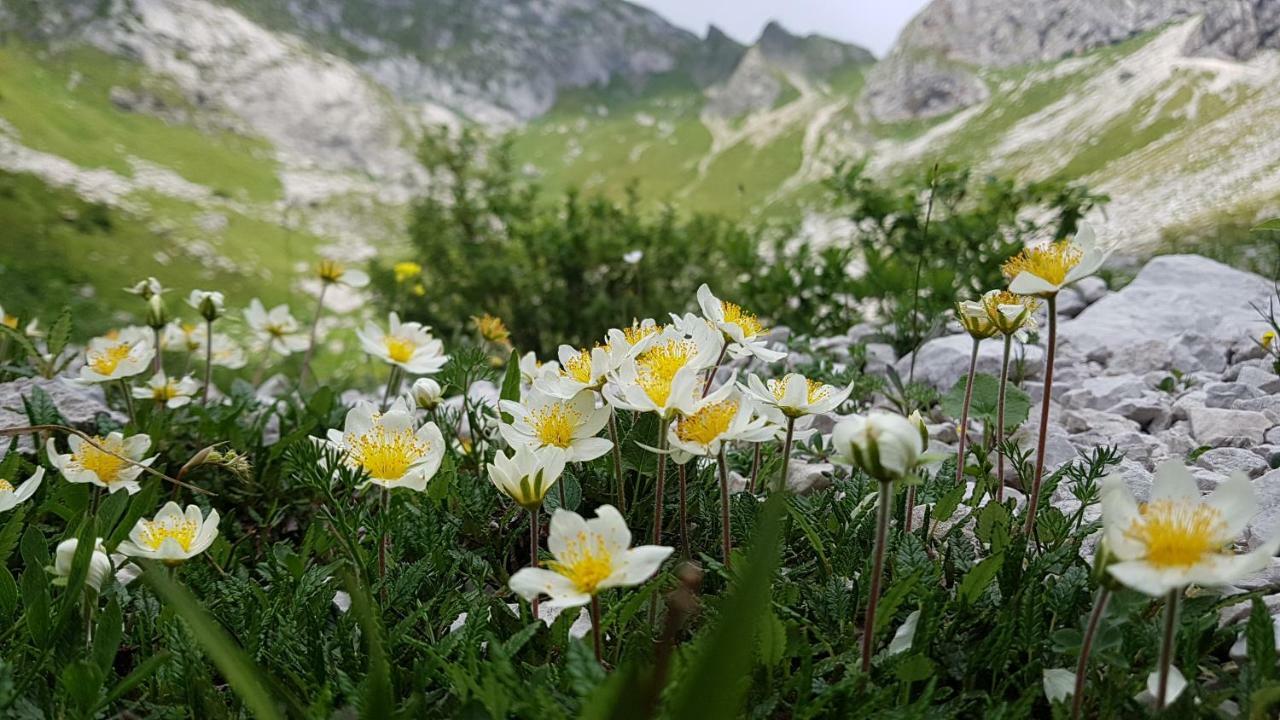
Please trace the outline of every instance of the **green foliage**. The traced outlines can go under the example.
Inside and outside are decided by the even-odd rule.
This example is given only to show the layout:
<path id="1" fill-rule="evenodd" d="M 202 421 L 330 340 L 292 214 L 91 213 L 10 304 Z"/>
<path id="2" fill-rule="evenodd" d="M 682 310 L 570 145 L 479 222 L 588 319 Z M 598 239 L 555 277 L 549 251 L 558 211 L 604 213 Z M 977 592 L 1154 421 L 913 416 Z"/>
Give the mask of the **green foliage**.
<path id="1" fill-rule="evenodd" d="M 848 290 L 856 299 L 871 299 L 883 305 L 887 314 L 889 339 L 900 353 L 905 353 L 945 321 L 956 299 L 973 298 L 1005 283 L 1000 274 L 1000 263 L 1021 249 L 1028 239 L 1049 235 L 1058 239 L 1072 234 L 1080 217 L 1108 198 L 1061 180 L 1024 183 L 990 177 L 975 179 L 967 168 L 942 167 L 894 186 L 871 178 L 864 162 L 841 165 L 827 184 L 838 206 L 864 230 L 854 241 L 865 263 L 865 273 L 848 281 Z M 1041 208 L 1036 220 L 1028 219 L 1027 209 Z"/>
<path id="2" fill-rule="evenodd" d="M 994 425 L 998 416 L 999 378 L 983 373 L 976 373 L 970 406 L 969 415 L 972 420 L 985 421 Z M 1006 382 L 1005 415 L 1005 430 L 1012 430 L 1025 421 L 1029 415 L 1031 404 L 1029 395 L 1023 390 L 1012 383 Z M 962 377 L 941 400 L 941 407 L 944 413 L 956 419 L 962 417 L 964 397 L 967 387 L 967 377 Z"/>

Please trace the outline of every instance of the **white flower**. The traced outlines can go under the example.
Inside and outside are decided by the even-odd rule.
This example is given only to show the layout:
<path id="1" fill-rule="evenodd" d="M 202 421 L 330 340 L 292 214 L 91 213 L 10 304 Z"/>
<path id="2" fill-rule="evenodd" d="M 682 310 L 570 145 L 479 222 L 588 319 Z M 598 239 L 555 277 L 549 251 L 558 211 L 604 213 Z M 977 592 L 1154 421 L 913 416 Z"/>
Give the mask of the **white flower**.
<path id="1" fill-rule="evenodd" d="M 979 340 L 989 338 L 997 333 L 998 329 L 989 317 L 985 304 L 977 301 L 961 301 L 956 303 L 956 313 L 957 319 L 964 330 L 972 337 Z"/>
<path id="2" fill-rule="evenodd" d="M 170 409 L 181 407 L 190 403 L 193 396 L 200 390 L 200 384 L 190 375 L 177 380 L 167 377 L 162 370 L 152 376 L 144 387 L 136 387 L 132 389 L 132 394 L 135 399 L 152 400 L 158 403 L 162 402 Z"/>
<path id="3" fill-rule="evenodd" d="M 1169 676 L 1167 682 L 1165 702 L 1166 707 L 1173 704 L 1185 689 L 1187 685 L 1185 677 L 1176 666 L 1170 665 L 1169 670 Z M 1158 696 L 1159 688 L 1159 671 L 1152 671 L 1147 677 L 1145 694 L 1139 694 L 1138 700 L 1152 702 Z"/>
<path id="4" fill-rule="evenodd" d="M 625 352 L 606 345 L 598 345 L 590 349 L 576 349 L 568 345 L 561 345 L 558 349 L 558 373 L 541 373 L 534 376 L 532 386 L 547 394 L 567 399 L 575 396 L 583 390 L 599 391 L 610 375 L 616 368 L 619 361 Z"/>
<path id="5" fill-rule="evenodd" d="M 108 556 L 103 546 L 101 538 L 97 538 L 94 549 L 91 553 L 84 584 L 96 592 L 101 590 L 107 579 L 113 577 L 124 586 L 138 576 L 139 572 L 135 566 L 122 567 L 126 559 L 123 555 L 115 554 Z M 78 539 L 72 538 L 61 542 L 56 546 L 53 572 L 57 578 L 54 584 L 65 585 L 71 573 L 74 558 L 78 545 Z"/>
<path id="6" fill-rule="evenodd" d="M 433 337 L 427 328 L 416 322 L 401 322 L 397 313 L 391 312 L 389 316 L 389 332 L 373 323 L 368 323 L 363 330 L 357 333 L 365 352 L 388 363 L 399 367 L 411 374 L 420 375 L 437 373 L 448 361 L 450 356 L 443 354 L 443 345 L 441 341 Z"/>
<path id="7" fill-rule="evenodd" d="M 430 378 L 418 378 L 411 387 L 410 394 L 418 408 L 430 410 L 440 405 L 443 400 L 443 391 L 438 382 Z"/>
<path id="8" fill-rule="evenodd" d="M 691 413 L 682 416 L 670 426 L 668 438 L 672 448 L 696 456 L 716 457 L 726 443 L 738 441 L 745 442 L 763 442 L 773 437 L 775 430 L 765 417 L 757 416 L 753 418 L 753 406 L 736 385 L 729 382 L 698 402 Z"/>
<path id="9" fill-rule="evenodd" d="M 502 452 L 496 454 L 493 463 L 487 466 L 489 478 L 496 488 L 526 509 L 536 510 L 550 488 L 562 475 L 566 461 L 564 450 L 554 447 L 544 447 L 535 449 L 528 445 L 519 445 L 510 456 Z"/>
<path id="10" fill-rule="evenodd" d="M 147 370 L 156 353 L 151 332 L 141 328 L 129 327 L 116 334 L 93 338 L 86 349 L 86 363 L 80 370 L 79 381 L 85 383 L 99 383 L 131 377 Z"/>
<path id="11" fill-rule="evenodd" d="M 522 394 L 529 392 L 535 385 L 553 379 L 560 374 L 560 364 L 556 361 L 540 362 L 532 350 L 519 357 L 519 369 L 521 376 L 521 390 Z"/>
<path id="12" fill-rule="evenodd" d="M 637 249 L 625 253 L 622 258 L 625 263 L 633 265 L 638 264 L 643 259 L 644 253 L 642 250 Z"/>
<path id="13" fill-rule="evenodd" d="M 502 400 L 499 404 L 501 411 L 513 417 L 511 424 L 503 423 L 498 427 L 502 437 L 513 447 L 529 444 L 535 447 L 555 447 L 565 451 L 567 462 L 583 462 L 593 460 L 607 453 L 612 447 L 611 441 L 597 436 L 608 421 L 611 410 L 607 405 L 596 407 L 596 394 L 584 389 L 571 399 L 560 399 L 533 389 L 522 403 Z"/>
<path id="14" fill-rule="evenodd" d="M 156 560 L 173 565 L 198 555 L 210 546 L 218 534 L 219 515 L 216 510 L 211 510 L 207 519 L 197 505 L 188 505 L 185 512 L 175 503 L 171 501 L 165 504 L 152 520 L 139 519 L 131 531 L 128 539 L 120 543 L 117 550 L 127 556 Z"/>
<path id="15" fill-rule="evenodd" d="M 352 288 L 363 288 L 369 283 L 369 277 L 364 271 L 348 268 L 333 259 L 322 259 L 317 266 L 317 277 L 325 284 L 342 284 Z"/>
<path id="16" fill-rule="evenodd" d="M 243 348 L 237 343 L 225 334 L 214 333 L 212 337 L 212 347 L 211 360 L 213 365 L 235 370 L 245 367 L 247 361 Z M 197 353 L 204 352 L 204 339 L 201 338 Z"/>
<path id="17" fill-rule="evenodd" d="M 253 298 L 244 313 L 246 323 L 264 349 L 275 351 L 285 355 L 305 350 L 309 345 L 307 335 L 300 333 L 300 324 L 292 315 L 288 306 L 284 304 L 278 305 L 267 312 L 259 298 Z"/>
<path id="18" fill-rule="evenodd" d="M 875 411 L 865 416 L 853 415 L 836 423 L 832 435 L 832 446 L 840 458 L 857 466 L 878 480 L 889 481 L 903 478 L 916 466 L 925 450 L 925 439 L 920 427 L 907 418 L 894 413 Z"/>
<path id="19" fill-rule="evenodd" d="M 50 463 L 71 483 L 87 483 L 106 488 L 111 493 L 124 489 L 131 495 L 137 493 L 141 488 L 137 478 L 143 471 L 143 466 L 150 466 L 157 456 L 143 459 L 152 442 L 147 434 L 134 435 L 126 438 L 119 432 L 111 432 L 106 438 L 94 437 L 94 441 L 101 449 L 75 435 L 68 435 L 67 442 L 70 450 L 70 454 L 58 454 L 53 437 L 48 439 L 46 449 Z"/>
<path id="20" fill-rule="evenodd" d="M 25 481 L 16 488 L 7 480 L 0 478 L 0 512 L 8 511 L 31 497 L 41 484 L 45 471 L 43 467 L 37 467 L 36 471 Z"/>
<path id="21" fill-rule="evenodd" d="M 1229 550 L 1231 544 L 1258 511 L 1259 505 L 1250 480 L 1243 474 L 1234 474 L 1207 497 L 1202 500 L 1195 479 L 1179 461 L 1169 461 L 1157 468 L 1149 501 L 1139 505 L 1121 478 L 1112 476 L 1104 480 L 1101 500 L 1104 530 L 1108 548 L 1120 560 L 1109 565 L 1108 570 L 1117 580 L 1131 588 L 1156 597 L 1189 585 L 1212 586 L 1231 584 L 1267 566 L 1280 547 L 1280 536 L 1273 537 L 1251 552 L 1236 555 Z"/>
<path id="22" fill-rule="evenodd" d="M 182 350 L 194 353 L 202 348 L 205 335 L 205 328 L 192 323 L 182 323 L 174 322 L 165 326 L 161 334 L 160 349 L 167 351 Z"/>
<path id="23" fill-rule="evenodd" d="M 195 289 L 190 292 L 186 301 L 188 305 L 200 313 L 205 320 L 211 322 L 225 314 L 224 297 L 221 292 Z"/>
<path id="24" fill-rule="evenodd" d="M 692 413 L 701 396 L 702 372 L 712 366 L 722 347 L 720 333 L 704 322 L 699 322 L 686 333 L 670 326 L 646 337 L 632 347 L 603 392 L 608 402 L 618 408 L 640 412 L 655 412 L 667 421 L 678 415 Z"/>
<path id="25" fill-rule="evenodd" d="M 541 594 L 549 595 L 551 605 L 569 607 L 585 605 L 601 590 L 616 587 L 638 585 L 650 578 L 673 551 L 671 547 L 650 545 L 630 548 L 631 534 L 619 512 L 611 504 L 597 508 L 595 518 L 588 521 L 576 513 L 558 508 L 552 516 L 548 539 L 548 547 L 555 559 L 544 568 L 523 567 L 510 578 L 509 585 L 514 592 L 529 601 Z"/>
<path id="26" fill-rule="evenodd" d="M 1040 304 L 1035 298 L 1016 294 L 1005 290 L 992 290 L 983 295 L 982 303 L 990 320 L 999 332 L 1005 335 L 1011 335 L 1021 340 L 1025 335 L 1025 330 L 1034 330 L 1038 326 L 1034 315 Z"/>
<path id="27" fill-rule="evenodd" d="M 1073 671 L 1063 668 L 1045 668 L 1042 675 L 1042 684 L 1046 698 L 1052 703 L 1064 701 L 1073 694 L 1077 675 Z"/>
<path id="28" fill-rule="evenodd" d="M 163 293 L 164 289 L 159 281 L 154 277 L 147 277 L 147 278 L 134 284 L 132 287 L 125 288 L 126 292 L 142 297 L 143 300 L 150 300 L 151 297 L 159 295 Z"/>
<path id="29" fill-rule="evenodd" d="M 370 477 L 361 487 L 373 484 L 388 488 L 405 488 L 422 492 L 440 466 L 444 453 L 444 442 L 441 432 L 434 423 L 428 423 L 415 430 L 413 414 L 408 407 L 397 400 L 386 413 L 381 413 L 368 401 L 359 401 L 347 414 L 343 431 L 328 430 L 328 443 L 344 454 L 344 460 L 350 467 L 362 470 Z"/>
<path id="30" fill-rule="evenodd" d="M 787 353 L 770 350 L 762 337 L 768 332 L 755 314 L 746 311 L 738 305 L 715 297 L 710 290 L 708 285 L 704 283 L 698 289 L 697 298 L 703 317 L 723 333 L 725 341 L 729 343 L 729 353 L 735 357 L 753 356 L 767 363 L 775 362 L 785 357 Z"/>
<path id="31" fill-rule="evenodd" d="M 1054 296 L 1064 287 L 1096 272 L 1111 252 L 1098 244 L 1092 228 L 1088 223 L 1081 221 L 1074 239 L 1055 242 L 1027 248 L 1002 266 L 1002 272 L 1010 281 L 1009 290 L 1014 293 L 1042 297 Z"/>
<path id="32" fill-rule="evenodd" d="M 847 399 L 852 390 L 852 385 L 842 389 L 813 380 L 808 379 L 797 373 L 789 373 L 779 380 L 772 379 L 765 383 L 755 373 L 748 375 L 748 383 L 742 388 L 752 396 L 765 408 L 774 408 L 788 418 L 796 418 L 806 415 L 813 415 L 831 412 Z"/>

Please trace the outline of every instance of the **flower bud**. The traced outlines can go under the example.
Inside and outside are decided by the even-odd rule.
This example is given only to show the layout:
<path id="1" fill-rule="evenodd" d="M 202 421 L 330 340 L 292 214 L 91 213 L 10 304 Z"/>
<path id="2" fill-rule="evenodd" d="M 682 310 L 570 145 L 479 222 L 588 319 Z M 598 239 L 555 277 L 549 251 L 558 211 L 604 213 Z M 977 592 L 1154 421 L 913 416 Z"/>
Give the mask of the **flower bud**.
<path id="1" fill-rule="evenodd" d="M 919 426 L 901 415 L 885 412 L 872 412 L 865 416 L 854 415 L 836 424 L 832 434 L 832 444 L 838 456 L 855 465 L 877 480 L 887 482 L 903 478 L 913 470 L 924 451 L 924 442 Z"/>
<path id="2" fill-rule="evenodd" d="M 955 310 L 957 318 L 962 327 L 974 338 L 979 340 L 990 338 L 996 333 L 997 329 L 990 319 L 983 303 L 971 301 L 961 301 L 956 304 Z"/>
<path id="3" fill-rule="evenodd" d="M 187 304 L 198 312 L 206 321 L 211 322 L 222 316 L 225 311 L 223 293 L 215 291 L 193 290 L 188 297 Z"/>
<path id="4" fill-rule="evenodd" d="M 921 438 L 923 447 L 928 448 L 929 436 L 927 426 L 919 410 L 914 410 L 907 418 L 919 431 Z"/>
<path id="5" fill-rule="evenodd" d="M 95 592 L 100 591 L 107 578 L 113 574 L 113 566 L 102 545 L 102 539 L 98 538 L 90 559 L 85 580 L 86 587 L 92 588 Z M 71 573 L 74 558 L 78 545 L 78 540 L 74 538 L 62 541 L 56 548 L 53 572 L 61 582 L 58 584 L 65 584 Z"/>
<path id="6" fill-rule="evenodd" d="M 431 410 L 439 406 L 443 399 L 442 389 L 438 382 L 430 378 L 420 378 L 413 383 L 411 390 L 411 395 L 419 408 Z"/>
<path id="7" fill-rule="evenodd" d="M 160 295 L 163 291 L 163 288 L 158 280 L 154 277 L 149 277 L 126 289 L 127 292 L 140 296 L 144 301 L 148 301 L 154 296 Z"/>
<path id="8" fill-rule="evenodd" d="M 146 324 L 153 329 L 160 329 L 165 327 L 169 321 L 169 317 L 161 295 L 157 293 L 151 295 L 148 300 L 148 308 L 146 318 Z"/>

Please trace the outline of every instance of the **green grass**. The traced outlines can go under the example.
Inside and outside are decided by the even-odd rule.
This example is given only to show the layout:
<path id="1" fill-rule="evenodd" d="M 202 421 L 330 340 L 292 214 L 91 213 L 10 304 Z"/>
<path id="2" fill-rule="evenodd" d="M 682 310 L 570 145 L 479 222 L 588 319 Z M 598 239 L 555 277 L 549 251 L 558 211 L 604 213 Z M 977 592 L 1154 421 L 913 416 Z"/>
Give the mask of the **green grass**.
<path id="1" fill-rule="evenodd" d="M 58 155 L 86 168 L 107 168 L 128 177 L 134 175 L 128 159 L 134 157 L 168 168 L 191 182 L 206 186 L 217 194 L 260 203 L 278 198 L 281 190 L 270 145 L 261 139 L 249 138 L 226 131 L 205 131 L 142 113 L 122 111 L 109 100 L 113 86 L 150 94 L 178 113 L 191 108 L 174 84 L 149 74 L 137 65 L 90 48 L 78 47 L 61 52 L 34 49 L 20 43 L 0 47 L 0 116 L 17 131 L 19 142 L 32 149 Z"/>

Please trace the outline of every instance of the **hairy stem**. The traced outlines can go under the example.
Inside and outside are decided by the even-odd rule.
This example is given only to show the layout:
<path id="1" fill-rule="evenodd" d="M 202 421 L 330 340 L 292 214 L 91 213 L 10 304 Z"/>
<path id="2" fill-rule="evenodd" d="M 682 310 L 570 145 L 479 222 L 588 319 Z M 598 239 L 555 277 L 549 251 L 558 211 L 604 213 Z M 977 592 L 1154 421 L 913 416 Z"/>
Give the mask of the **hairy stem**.
<path id="1" fill-rule="evenodd" d="M 613 446 L 611 450 L 616 487 L 616 492 L 619 512 L 625 516 L 626 512 L 626 501 L 624 485 L 621 451 L 619 443 L 619 436 L 616 418 L 616 409 L 610 406 L 609 423 L 608 422 L 609 436 Z"/>
<path id="2" fill-rule="evenodd" d="M 539 517 L 539 510 L 536 508 L 530 510 L 530 567 L 536 568 L 539 567 L 538 553 L 540 540 Z M 538 596 L 535 596 L 531 602 L 531 607 L 535 622 L 538 618 L 539 602 Z"/>
<path id="3" fill-rule="evenodd" d="M 323 281 L 319 292 L 316 309 L 310 328 L 309 343 L 303 361 L 299 379 L 299 387 L 306 383 L 310 369 L 310 364 L 316 345 L 318 323 L 324 308 L 324 299 L 330 283 Z"/>
<path id="4" fill-rule="evenodd" d="M 204 381 L 202 399 L 202 403 L 207 405 L 211 383 L 212 361 L 212 339 L 213 335 L 212 326 L 213 324 L 211 320 L 206 320 L 206 349 Z"/>
<path id="5" fill-rule="evenodd" d="M 862 639 L 862 655 L 861 668 L 864 673 L 869 672 L 874 645 L 874 629 L 884 567 L 884 559 L 886 554 L 892 501 L 893 485 L 891 481 L 880 481 L 877 521 L 872 573 Z"/>
<path id="6" fill-rule="evenodd" d="M 1044 468 L 1047 431 L 1052 390 L 1053 370 L 1055 354 L 1057 324 L 1056 315 L 1056 294 L 1047 297 L 1048 328 L 1045 373 L 1037 450 L 1037 457 L 1034 477 L 1026 512 L 1024 531 L 1028 537 L 1032 537 L 1034 532 Z"/>
<path id="7" fill-rule="evenodd" d="M 721 534 L 723 562 L 727 569 L 731 564 L 731 554 L 732 544 L 730 528 L 730 505 L 727 463 L 723 443 L 717 457 L 721 496 Z"/>
<path id="8" fill-rule="evenodd" d="M 1169 592 L 1166 603 L 1165 616 L 1158 672 L 1158 681 L 1156 697 L 1156 710 L 1163 710 L 1166 705 L 1168 680 L 1170 675 L 1175 647 L 1178 613 L 1181 589 L 1174 589 Z"/>
<path id="9" fill-rule="evenodd" d="M 787 421 L 786 432 L 783 444 L 783 451 L 779 484 L 776 490 L 785 490 L 788 485 L 788 476 L 789 464 L 793 441 L 795 420 L 796 421 L 794 417 L 788 416 Z"/>
<path id="10" fill-rule="evenodd" d="M 1083 698 L 1089 659 L 1093 643 L 1110 598 L 1110 590 L 1105 587 L 1101 587 L 1098 592 L 1094 606 L 1089 617 L 1076 670 L 1075 687 L 1072 700 L 1072 720 L 1078 720 L 1083 705 Z"/>
<path id="11" fill-rule="evenodd" d="M 980 339 L 975 337 L 973 340 L 961 418 L 958 428 L 958 452 L 956 464 L 956 483 L 958 487 L 963 482 L 968 429 L 969 412 L 970 412 Z"/>
<path id="12" fill-rule="evenodd" d="M 997 454 L 997 464 L 995 498 L 998 503 L 1003 501 L 1004 495 L 1004 479 L 1005 457 L 1003 449 L 1005 426 L 1006 387 L 1008 380 L 1008 371 L 1012 340 L 1012 335 L 1005 335 L 1004 340 L 1000 378 L 998 392 L 997 415 L 995 434 L 995 442 Z"/>
<path id="13" fill-rule="evenodd" d="M 688 560 L 691 556 L 688 534 L 687 503 L 687 469 L 685 464 L 677 464 L 679 483 L 680 525 L 680 529 L 683 557 Z"/>

